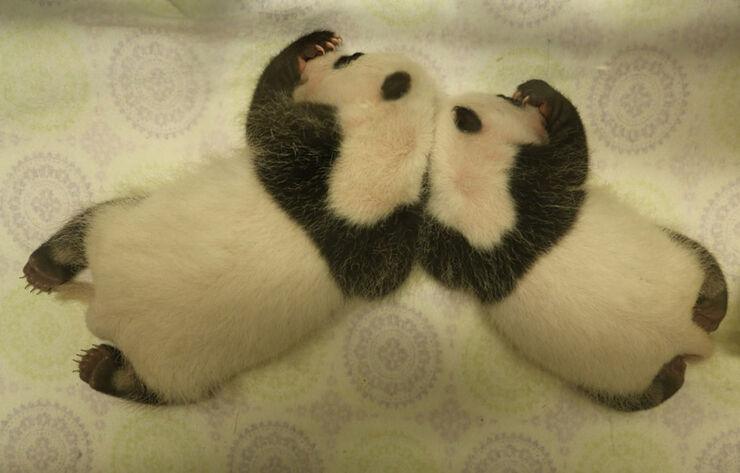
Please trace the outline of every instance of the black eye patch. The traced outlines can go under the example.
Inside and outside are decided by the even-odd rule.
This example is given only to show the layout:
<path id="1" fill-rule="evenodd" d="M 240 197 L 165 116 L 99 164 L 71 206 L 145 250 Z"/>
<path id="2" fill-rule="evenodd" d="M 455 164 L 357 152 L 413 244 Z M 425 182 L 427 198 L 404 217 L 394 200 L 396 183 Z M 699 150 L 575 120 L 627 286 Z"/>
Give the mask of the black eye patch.
<path id="1" fill-rule="evenodd" d="M 456 106 L 453 108 L 454 116 L 454 121 L 457 128 L 464 133 L 476 133 L 480 131 L 482 127 L 481 121 L 477 114 L 472 110 L 468 108 L 460 106 Z"/>
<path id="2" fill-rule="evenodd" d="M 402 97 L 411 89 L 411 76 L 406 72 L 402 71 L 398 71 L 386 77 L 382 85 L 381 90 L 383 99 L 391 101 L 400 99 Z"/>
<path id="3" fill-rule="evenodd" d="M 338 69 L 346 66 L 353 61 L 364 55 L 364 53 L 358 52 L 351 55 L 345 55 L 336 60 L 333 66 L 334 69 Z"/>

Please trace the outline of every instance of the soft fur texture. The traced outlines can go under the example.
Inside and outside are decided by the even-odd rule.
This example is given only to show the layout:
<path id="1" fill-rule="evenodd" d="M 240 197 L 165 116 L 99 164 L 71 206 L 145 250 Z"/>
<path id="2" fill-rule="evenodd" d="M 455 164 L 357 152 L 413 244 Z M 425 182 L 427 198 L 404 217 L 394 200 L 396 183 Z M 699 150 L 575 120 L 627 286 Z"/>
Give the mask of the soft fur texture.
<path id="1" fill-rule="evenodd" d="M 420 221 L 422 180 L 433 139 L 435 86 L 420 67 L 402 56 L 366 54 L 349 61 L 332 52 L 340 41 L 331 32 L 316 32 L 295 41 L 269 63 L 257 86 L 247 120 L 248 151 L 213 163 L 136 201 L 122 201 L 96 207 L 77 217 L 87 223 L 69 235 L 85 256 L 76 267 L 89 263 L 96 292 L 86 318 L 89 328 L 96 336 L 113 342 L 117 348 L 105 345 L 86 351 L 80 363 L 80 376 L 98 390 L 147 402 L 191 402 L 205 397 L 232 375 L 280 353 L 319 326 L 353 297 L 374 297 L 389 293 L 403 282 L 411 268 Z M 55 252 L 38 249 L 26 267 L 27 277 L 41 279 L 64 261 L 54 261 Z M 407 77 L 387 79 L 401 70 Z"/>
<path id="2" fill-rule="evenodd" d="M 707 332 L 716 328 L 726 309 L 726 291 L 723 276 L 713 257 L 698 244 L 678 234 L 659 228 L 616 200 L 604 190 L 586 185 L 587 151 L 585 132 L 575 107 L 543 81 L 531 81 L 521 85 L 514 100 L 503 97 L 468 95 L 451 98 L 442 105 L 437 124 L 437 141 L 430 165 L 430 194 L 421 247 L 421 266 L 446 285 L 471 290 L 484 304 L 483 309 L 494 325 L 527 357 L 617 409 L 635 410 L 651 407 L 670 397 L 683 384 L 684 355 L 708 356 L 713 348 Z M 542 138 L 541 113 L 549 138 Z"/>

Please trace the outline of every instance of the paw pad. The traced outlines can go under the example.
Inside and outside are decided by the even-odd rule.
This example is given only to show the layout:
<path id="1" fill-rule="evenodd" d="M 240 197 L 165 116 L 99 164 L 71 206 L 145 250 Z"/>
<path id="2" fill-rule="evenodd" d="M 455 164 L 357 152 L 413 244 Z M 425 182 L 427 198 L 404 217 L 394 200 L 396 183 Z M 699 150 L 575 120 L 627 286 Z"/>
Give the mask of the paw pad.
<path id="1" fill-rule="evenodd" d="M 115 390 L 112 382 L 113 374 L 123 366 L 123 358 L 119 350 L 109 345 L 103 344 L 101 345 L 93 345 L 92 348 L 82 351 L 74 361 L 78 363 L 80 378 L 94 389 L 109 394 L 114 394 Z"/>

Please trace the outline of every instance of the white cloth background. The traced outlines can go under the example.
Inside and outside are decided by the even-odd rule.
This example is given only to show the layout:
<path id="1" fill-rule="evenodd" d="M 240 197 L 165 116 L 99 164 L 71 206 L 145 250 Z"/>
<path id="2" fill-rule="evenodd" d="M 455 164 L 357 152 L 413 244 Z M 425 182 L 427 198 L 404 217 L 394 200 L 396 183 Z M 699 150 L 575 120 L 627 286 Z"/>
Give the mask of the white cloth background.
<path id="1" fill-rule="evenodd" d="M 180 0 L 3 0 L 0 4 L 0 472 L 268 471 L 273 472 L 673 472 L 720 473 L 740 470 L 740 135 L 740 5 L 737 1 L 505 0 L 414 1 Z M 193 406 L 153 408 L 132 405 L 94 392 L 73 374 L 73 354 L 95 341 L 84 326 L 82 304 L 25 292 L 19 276 L 28 254 L 71 214 L 91 203 L 165 178 L 177 167 L 241 145 L 244 112 L 255 81 L 268 57 L 300 34 L 324 26 L 343 34 L 347 51 L 402 50 L 432 70 L 445 92 L 482 91 L 510 93 L 519 82 L 542 77 L 566 93 L 581 110 L 593 152 L 593 176 L 652 217 L 706 244 L 722 265 L 730 287 L 730 311 L 716 335 L 716 356 L 689 366 L 685 386 L 674 398 L 654 410 L 630 414 L 606 410 L 519 357 L 496 336 L 467 299 L 429 282 L 414 284 L 395 298 L 338 317 L 337 322 L 278 360 L 239 377 L 212 400 Z"/>

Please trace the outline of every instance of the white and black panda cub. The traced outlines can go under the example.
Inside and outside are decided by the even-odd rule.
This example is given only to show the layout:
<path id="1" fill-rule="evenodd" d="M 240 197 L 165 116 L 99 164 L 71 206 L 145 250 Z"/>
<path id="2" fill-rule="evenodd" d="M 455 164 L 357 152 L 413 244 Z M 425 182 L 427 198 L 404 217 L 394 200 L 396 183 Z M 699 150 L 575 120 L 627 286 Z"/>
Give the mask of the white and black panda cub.
<path id="1" fill-rule="evenodd" d="M 725 281 L 717 262 L 702 246 L 684 236 L 654 225 L 600 188 L 587 185 L 588 153 L 585 131 L 574 105 L 543 81 L 533 80 L 521 85 L 513 97 L 471 94 L 451 98 L 440 108 L 434 150 L 430 162 L 429 180 L 430 192 L 420 244 L 421 267 L 447 286 L 474 292 L 494 325 L 527 357 L 614 408 L 634 411 L 658 405 L 678 390 L 683 382 L 686 356 L 708 356 L 713 348 L 708 332 L 715 330 L 725 314 L 727 301 Z"/>
<path id="2" fill-rule="evenodd" d="M 117 396 L 152 403 L 192 402 L 203 398 L 236 373 L 280 353 L 329 319 L 330 315 L 352 299 L 381 297 L 399 287 L 412 267 L 421 218 L 422 183 L 432 145 L 436 96 L 435 84 L 422 68 L 402 55 L 357 53 L 345 56 L 332 52 L 341 41 L 335 34 L 321 30 L 298 39 L 273 58 L 261 75 L 248 112 L 246 131 L 249 149 L 240 155 L 215 162 L 144 197 L 117 200 L 92 207 L 76 217 L 32 253 L 23 272 L 31 286 L 46 292 L 74 277 L 83 267 L 91 270 L 95 293 L 85 320 L 94 335 L 114 343 L 86 349 L 79 362 L 80 377 L 94 389 Z"/>

